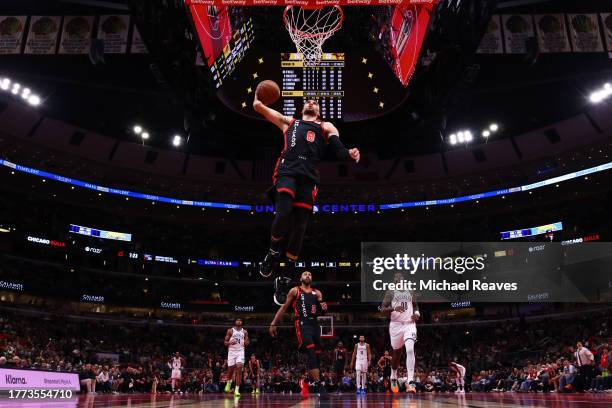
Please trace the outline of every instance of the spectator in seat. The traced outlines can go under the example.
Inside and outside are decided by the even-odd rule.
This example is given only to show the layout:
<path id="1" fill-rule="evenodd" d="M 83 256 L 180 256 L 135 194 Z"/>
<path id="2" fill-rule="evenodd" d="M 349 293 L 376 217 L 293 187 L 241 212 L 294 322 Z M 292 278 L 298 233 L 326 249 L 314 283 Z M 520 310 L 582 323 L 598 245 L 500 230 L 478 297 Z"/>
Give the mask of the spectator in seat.
<path id="1" fill-rule="evenodd" d="M 96 379 L 96 384 L 97 390 L 101 391 L 99 392 L 107 393 L 111 391 L 110 376 L 108 366 L 104 366 L 101 371 L 98 375 Z"/>
<path id="2" fill-rule="evenodd" d="M 575 367 L 571 364 L 569 360 L 564 360 L 563 365 L 563 373 L 560 379 L 560 392 L 572 392 L 574 389 L 574 382 L 576 377 L 577 371 Z"/>

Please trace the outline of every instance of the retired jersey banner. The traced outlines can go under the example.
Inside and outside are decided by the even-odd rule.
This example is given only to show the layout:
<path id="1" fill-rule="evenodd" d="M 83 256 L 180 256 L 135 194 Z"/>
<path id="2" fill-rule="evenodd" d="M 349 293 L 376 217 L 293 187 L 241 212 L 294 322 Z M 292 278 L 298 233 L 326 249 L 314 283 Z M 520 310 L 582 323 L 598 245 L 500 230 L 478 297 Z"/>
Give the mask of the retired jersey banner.
<path id="1" fill-rule="evenodd" d="M 59 50 L 59 54 L 87 54 L 90 50 L 93 28 L 94 16 L 65 16 L 62 35 Z"/>
<path id="2" fill-rule="evenodd" d="M 526 42 L 528 38 L 535 37 L 535 33 L 533 21 L 533 17 L 530 15 L 502 15 L 502 19 L 504 35 L 505 52 L 508 54 L 523 54 L 527 53 L 527 49 Z"/>
<path id="3" fill-rule="evenodd" d="M 103 40 L 104 44 L 104 53 L 109 54 L 124 54 L 127 50 L 130 16 L 128 15 L 104 15 L 100 17 L 97 38 Z"/>
<path id="4" fill-rule="evenodd" d="M 23 37 L 27 16 L 0 16 L 0 54 L 20 54 L 23 40 Z"/>
<path id="5" fill-rule="evenodd" d="M 55 54 L 62 17 L 60 16 L 31 16 L 29 31 L 24 52 L 26 54 Z"/>
<path id="6" fill-rule="evenodd" d="M 486 32 L 482 39 L 479 47 L 476 53 L 485 54 L 503 54 L 504 52 L 503 48 L 502 31 L 501 20 L 500 15 L 493 15 L 489 24 Z"/>
<path id="7" fill-rule="evenodd" d="M 598 15 L 596 14 L 568 14 L 570 31 L 573 50 L 576 52 L 601 52 L 604 50 L 599 28 Z"/>
<path id="8" fill-rule="evenodd" d="M 612 59 L 612 13 L 600 13 L 603 28 L 604 36 L 606 44 L 606 48 L 608 52 L 608 56 Z"/>
<path id="9" fill-rule="evenodd" d="M 134 23 L 132 37 L 130 45 L 130 54 L 144 54 L 149 53 L 136 25 Z"/>
<path id="10" fill-rule="evenodd" d="M 538 35 L 539 48 L 542 53 L 554 53 L 571 52 L 571 49 L 567 32 L 564 14 L 546 14 L 544 15 L 535 15 L 535 18 Z"/>

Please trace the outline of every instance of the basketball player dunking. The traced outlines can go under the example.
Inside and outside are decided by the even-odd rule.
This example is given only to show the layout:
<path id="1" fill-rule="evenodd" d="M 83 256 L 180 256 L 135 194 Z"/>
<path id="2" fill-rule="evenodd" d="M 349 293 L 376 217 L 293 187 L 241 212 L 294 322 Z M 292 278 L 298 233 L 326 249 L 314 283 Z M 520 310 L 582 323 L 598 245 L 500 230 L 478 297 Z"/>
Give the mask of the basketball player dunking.
<path id="1" fill-rule="evenodd" d="M 253 384 L 253 389 L 252 393 L 259 394 L 260 392 L 260 383 L 261 365 L 260 361 L 256 358 L 255 354 L 252 354 L 248 363 L 248 372 Z"/>
<path id="2" fill-rule="evenodd" d="M 290 263 L 294 263 L 300 254 L 309 216 L 312 211 L 319 182 L 319 173 L 317 166 L 327 148 L 331 148 L 339 159 L 359 161 L 361 152 L 356 148 L 346 149 L 340 140 L 338 130 L 332 123 L 321 121 L 318 101 L 312 100 L 305 101 L 300 119 L 294 119 L 264 105 L 256 95 L 253 104 L 254 109 L 267 120 L 277 126 L 284 133 L 284 147 L 277 162 L 273 177 L 273 187 L 275 206 L 275 216 L 271 229 L 271 242 L 269 250 L 260 267 L 261 276 L 268 277 L 275 273 L 281 258 L 281 244 L 286 248 L 285 256 Z M 279 305 L 283 305 L 289 279 L 278 276 L 275 280 L 275 289 L 274 302 Z"/>
<path id="3" fill-rule="evenodd" d="M 391 390 L 396 394 L 399 390 L 397 378 L 397 372 L 403 347 L 406 351 L 407 382 L 406 391 L 410 393 L 415 393 L 416 389 L 414 383 L 415 359 L 415 353 L 414 348 L 417 337 L 416 321 L 419 319 L 420 315 L 414 294 L 409 291 L 387 291 L 384 298 L 381 311 L 390 315 L 390 325 L 389 330 L 392 349 L 393 347 L 391 374 Z M 403 280 L 403 275 L 397 272 L 394 276 L 394 282 L 397 283 Z"/>
<path id="4" fill-rule="evenodd" d="M 228 379 L 224 391 L 227 393 L 231 392 L 232 381 L 233 383 L 235 380 L 235 388 L 234 393 L 235 397 L 239 397 L 240 395 L 239 389 L 242 381 L 242 371 L 245 360 L 245 346 L 248 346 L 249 342 L 248 333 L 242 326 L 242 320 L 239 318 L 235 318 L 234 327 L 227 330 L 224 342 L 225 346 L 228 347 L 228 356 L 227 360 L 228 370 Z"/>
<path id="5" fill-rule="evenodd" d="M 182 371 L 185 365 L 185 359 L 181 356 L 178 350 L 168 363 L 168 366 L 171 370 L 171 387 L 172 393 L 174 393 L 177 382 L 181 383 Z M 180 383 L 179 386 L 180 389 Z"/>
<path id="6" fill-rule="evenodd" d="M 361 335 L 357 344 L 355 344 L 352 357 L 351 367 L 356 370 L 357 394 L 365 394 L 367 381 L 368 368 L 371 361 L 371 350 L 369 344 L 365 342 L 365 337 Z"/>
<path id="7" fill-rule="evenodd" d="M 465 378 L 466 368 L 462 365 L 455 362 L 449 362 L 448 365 L 451 371 L 455 376 L 457 387 L 458 387 L 456 392 L 461 394 L 465 393 L 465 388 L 464 390 L 465 382 Z"/>
<path id="8" fill-rule="evenodd" d="M 322 292 L 311 287 L 312 281 L 312 275 L 309 271 L 305 271 L 301 275 L 300 279 L 301 285 L 291 289 L 287 295 L 285 303 L 280 307 L 270 325 L 269 330 L 272 337 L 276 337 L 277 333 L 277 324 L 289 307 L 293 307 L 295 323 L 294 324 L 299 347 L 300 351 L 307 353 L 309 374 L 310 378 L 314 383 L 315 387 L 320 394 L 325 394 L 325 389 L 320 380 L 319 363 L 318 355 L 321 353 L 321 347 L 320 336 L 321 330 L 318 322 L 317 317 L 323 314 L 327 311 L 327 304 L 323 301 Z M 306 397 L 308 394 L 308 387 L 302 388 L 302 396 Z"/>

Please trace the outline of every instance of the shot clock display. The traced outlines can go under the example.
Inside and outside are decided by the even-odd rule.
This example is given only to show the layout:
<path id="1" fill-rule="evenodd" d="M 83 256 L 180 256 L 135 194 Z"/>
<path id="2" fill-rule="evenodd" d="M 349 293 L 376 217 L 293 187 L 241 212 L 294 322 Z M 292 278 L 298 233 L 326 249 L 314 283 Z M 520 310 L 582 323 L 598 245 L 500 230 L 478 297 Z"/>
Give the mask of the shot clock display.
<path id="1" fill-rule="evenodd" d="M 304 67 L 301 53 L 281 53 L 281 60 L 282 82 L 281 87 L 282 93 L 283 115 L 293 116 L 302 105 L 303 100 L 312 99 L 318 100 L 320 107 L 320 114 L 323 119 L 341 119 L 343 115 L 343 99 L 344 95 L 343 80 L 343 71 L 345 64 L 345 53 L 324 53 L 320 63 L 316 66 Z"/>

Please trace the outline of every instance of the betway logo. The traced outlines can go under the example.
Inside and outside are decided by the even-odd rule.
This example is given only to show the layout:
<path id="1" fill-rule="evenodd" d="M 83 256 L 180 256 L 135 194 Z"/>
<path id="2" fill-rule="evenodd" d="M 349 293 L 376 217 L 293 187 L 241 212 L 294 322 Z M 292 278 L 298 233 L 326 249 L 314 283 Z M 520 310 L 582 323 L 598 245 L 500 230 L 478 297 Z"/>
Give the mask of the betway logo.
<path id="1" fill-rule="evenodd" d="M 295 147 L 296 143 L 296 135 L 297 129 L 299 125 L 299 120 L 296 120 L 292 131 L 291 140 L 291 144 L 290 142 L 291 147 Z"/>
<path id="2" fill-rule="evenodd" d="M 13 377 L 12 375 L 8 374 L 5 376 L 6 384 L 21 385 L 26 385 L 27 383 L 26 378 L 22 377 Z"/>

